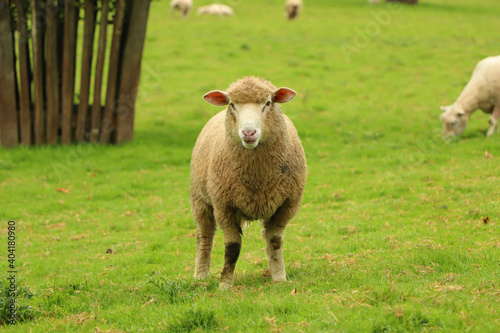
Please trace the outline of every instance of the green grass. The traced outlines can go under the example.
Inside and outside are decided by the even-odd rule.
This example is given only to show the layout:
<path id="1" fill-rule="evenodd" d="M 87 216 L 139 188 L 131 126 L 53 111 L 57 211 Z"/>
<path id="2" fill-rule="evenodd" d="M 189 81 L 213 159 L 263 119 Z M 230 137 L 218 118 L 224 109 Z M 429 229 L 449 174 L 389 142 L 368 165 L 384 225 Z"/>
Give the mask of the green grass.
<path id="1" fill-rule="evenodd" d="M 447 143 L 440 138 L 439 106 L 451 104 L 466 84 L 477 61 L 499 53 L 498 16 L 500 4 L 497 0 L 422 0 L 418 6 L 405 6 L 396 11 L 385 4 L 371 6 L 364 0 L 309 0 L 297 22 L 284 20 L 282 0 L 234 1 L 235 18 L 191 17 L 185 20 L 171 17 L 167 0 L 152 2 L 139 95 L 134 142 L 121 146 L 83 146 L 0 149 L 0 213 L 2 242 L 7 243 L 7 220 L 16 220 L 16 265 L 20 287 L 33 293 L 19 304 L 31 307 L 35 318 L 2 330 L 24 332 L 94 331 L 98 332 L 185 331 L 275 332 L 279 331 L 400 332 L 432 331 L 455 332 L 496 332 L 500 331 L 499 292 L 500 133 L 486 140 L 488 116 L 477 111 L 461 138 Z M 211 275 L 207 281 L 193 281 L 196 233 L 189 206 L 189 162 L 194 140 L 206 121 L 220 109 L 204 102 L 201 97 L 208 90 L 223 89 L 236 79 L 248 74 L 264 76 L 278 86 L 287 86 L 299 92 L 296 99 L 283 107 L 299 131 L 308 159 L 308 181 L 301 210 L 286 230 L 285 257 L 289 282 L 273 283 L 266 272 L 267 263 L 259 221 L 245 228 L 241 255 L 236 270 L 234 289 L 224 292 L 217 290 L 224 257 L 222 232 L 216 234 Z M 7 246 L 3 247 L 1 258 L 2 276 L 7 274 Z M 346 57 L 345 47 L 358 48 Z M 485 150 L 495 157 L 486 160 Z M 196 7 L 211 2 L 199 0 Z"/>

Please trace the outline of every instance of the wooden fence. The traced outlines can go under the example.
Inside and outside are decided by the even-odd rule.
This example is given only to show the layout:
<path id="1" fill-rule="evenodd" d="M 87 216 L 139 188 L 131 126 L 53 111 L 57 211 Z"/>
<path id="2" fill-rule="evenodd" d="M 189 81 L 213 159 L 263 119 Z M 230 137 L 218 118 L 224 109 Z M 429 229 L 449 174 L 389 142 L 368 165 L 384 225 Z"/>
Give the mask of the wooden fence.
<path id="1" fill-rule="evenodd" d="M 5 147 L 50 144 L 80 142 L 123 143 L 133 139 L 135 104 L 139 82 L 150 0 L 0 0 L 0 144 Z M 83 27 L 82 31 L 78 31 L 80 19 Z"/>

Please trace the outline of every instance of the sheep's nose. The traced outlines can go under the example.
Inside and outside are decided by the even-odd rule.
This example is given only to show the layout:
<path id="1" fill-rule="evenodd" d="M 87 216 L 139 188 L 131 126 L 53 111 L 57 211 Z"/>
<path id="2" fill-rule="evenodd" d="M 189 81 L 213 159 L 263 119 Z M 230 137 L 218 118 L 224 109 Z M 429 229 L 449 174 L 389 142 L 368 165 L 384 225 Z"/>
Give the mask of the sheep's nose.
<path id="1" fill-rule="evenodd" d="M 253 135 L 257 132 L 256 131 L 255 129 L 245 129 L 241 131 L 243 132 L 241 133 L 243 133 L 245 137 L 250 137 L 255 136 Z"/>

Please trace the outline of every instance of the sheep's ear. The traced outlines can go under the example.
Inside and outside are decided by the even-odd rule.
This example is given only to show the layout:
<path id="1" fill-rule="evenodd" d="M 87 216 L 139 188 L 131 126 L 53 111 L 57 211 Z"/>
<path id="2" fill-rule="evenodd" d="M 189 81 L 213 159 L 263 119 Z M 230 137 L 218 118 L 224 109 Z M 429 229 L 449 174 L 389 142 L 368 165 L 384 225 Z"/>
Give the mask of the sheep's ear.
<path id="1" fill-rule="evenodd" d="M 460 109 L 457 113 L 458 116 L 461 117 L 465 116 L 465 111 L 461 110 Z"/>
<path id="2" fill-rule="evenodd" d="M 204 100 L 214 105 L 219 106 L 223 106 L 229 104 L 229 101 L 227 93 L 223 91 L 215 90 L 216 91 L 211 91 L 207 93 L 203 96 Z"/>
<path id="3" fill-rule="evenodd" d="M 449 106 L 442 106 L 440 107 L 441 111 L 446 112 L 449 108 Z"/>
<path id="4" fill-rule="evenodd" d="M 293 90 L 289 88 L 283 87 L 278 89 L 274 92 L 273 101 L 273 102 L 278 103 L 285 103 L 290 101 L 295 97 L 297 93 Z"/>

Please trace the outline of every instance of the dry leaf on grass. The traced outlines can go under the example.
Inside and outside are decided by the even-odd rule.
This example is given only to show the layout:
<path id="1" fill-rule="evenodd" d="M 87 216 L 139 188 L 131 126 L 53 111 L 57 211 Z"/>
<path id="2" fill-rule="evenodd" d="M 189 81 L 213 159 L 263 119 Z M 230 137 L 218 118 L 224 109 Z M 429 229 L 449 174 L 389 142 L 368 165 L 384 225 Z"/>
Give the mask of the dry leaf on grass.
<path id="1" fill-rule="evenodd" d="M 489 158 L 493 158 L 494 156 L 490 154 L 489 154 L 486 150 L 484 155 L 486 159 L 487 158 L 488 159 Z"/>
<path id="2" fill-rule="evenodd" d="M 56 190 L 60 192 L 68 194 L 70 192 L 69 189 L 61 188 L 57 188 Z"/>
<path id="3" fill-rule="evenodd" d="M 152 299 L 147 302 L 148 303 L 143 304 L 142 308 L 144 308 L 146 306 L 151 304 L 157 300 L 154 298 L 152 298 Z"/>

